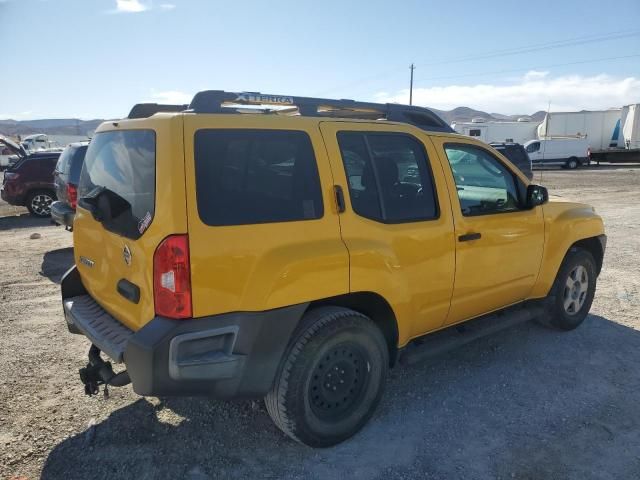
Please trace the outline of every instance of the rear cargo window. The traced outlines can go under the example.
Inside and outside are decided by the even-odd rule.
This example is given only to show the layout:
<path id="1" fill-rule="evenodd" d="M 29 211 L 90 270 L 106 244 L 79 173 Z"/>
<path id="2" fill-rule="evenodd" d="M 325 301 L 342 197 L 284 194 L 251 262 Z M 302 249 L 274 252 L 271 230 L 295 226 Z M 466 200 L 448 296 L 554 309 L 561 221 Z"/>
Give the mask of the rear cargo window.
<path id="1" fill-rule="evenodd" d="M 320 184 L 314 152 L 308 135 L 302 131 L 226 129 L 204 129 L 196 132 L 194 140 L 197 200 L 199 215 L 205 224 L 213 226 L 252 224 L 316 219 L 323 216 L 323 207 Z"/>
<path id="2" fill-rule="evenodd" d="M 70 160 L 66 172 L 69 176 L 69 181 L 72 183 L 77 184 L 79 180 L 86 153 L 88 146 L 81 146 L 74 150 L 75 152 Z"/>
<path id="3" fill-rule="evenodd" d="M 82 170 L 79 187 L 80 205 L 86 208 L 83 197 L 93 196 L 105 219 L 102 223 L 106 229 L 133 239 L 139 238 L 150 224 L 154 214 L 155 198 L 155 132 L 151 130 L 130 130 L 126 131 L 112 131 L 95 134 L 86 153 L 84 166 Z"/>
<path id="4" fill-rule="evenodd" d="M 77 147 L 67 147 L 63 152 L 59 158 L 56 167 L 56 171 L 69 177 L 68 181 L 72 183 L 77 184 L 79 180 L 84 158 L 87 150 L 87 146 L 81 146 Z"/>

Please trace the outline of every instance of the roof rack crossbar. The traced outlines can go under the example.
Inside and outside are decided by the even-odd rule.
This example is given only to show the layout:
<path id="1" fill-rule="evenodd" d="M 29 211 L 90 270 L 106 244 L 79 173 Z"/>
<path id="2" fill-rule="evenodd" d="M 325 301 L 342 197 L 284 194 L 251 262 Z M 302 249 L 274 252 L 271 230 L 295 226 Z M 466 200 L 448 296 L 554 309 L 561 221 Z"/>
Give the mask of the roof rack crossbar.
<path id="1" fill-rule="evenodd" d="M 239 107 L 243 113 L 247 111 L 246 106 L 251 106 L 256 112 L 277 113 L 291 115 L 293 111 L 302 116 L 317 117 L 344 117 L 358 119 L 374 120 L 381 119 L 392 121 L 408 123 L 428 131 L 455 133 L 451 127 L 434 112 L 426 108 L 406 105 L 386 103 L 361 102 L 348 99 L 331 99 L 282 95 L 262 94 L 258 92 L 229 92 L 217 90 L 197 92 L 187 110 L 196 113 L 237 113 Z"/>

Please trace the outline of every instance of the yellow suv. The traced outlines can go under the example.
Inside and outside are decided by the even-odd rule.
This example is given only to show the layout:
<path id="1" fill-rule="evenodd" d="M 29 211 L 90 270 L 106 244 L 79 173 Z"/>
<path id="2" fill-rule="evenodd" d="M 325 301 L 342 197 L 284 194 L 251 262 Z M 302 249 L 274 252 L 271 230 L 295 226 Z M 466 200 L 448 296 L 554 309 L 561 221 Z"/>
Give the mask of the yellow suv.
<path id="1" fill-rule="evenodd" d="M 537 318 L 564 331 L 578 327 L 590 310 L 605 249 L 603 222 L 589 205 L 548 200 L 546 188 L 534 185 L 503 156 L 484 143 L 456 134 L 428 109 L 402 105 L 214 91 L 198 92 L 189 106 L 136 105 L 127 119 L 103 123 L 90 143 L 80 181 L 74 229 L 75 266 L 65 274 L 61 287 L 65 317 L 70 332 L 84 334 L 91 342 L 88 365 L 79 372 L 87 394 L 96 394 L 100 385 L 122 386 L 130 383 L 139 395 L 206 395 L 214 397 L 264 397 L 267 409 L 277 426 L 294 439 L 311 446 L 331 446 L 351 436 L 365 424 L 380 400 L 389 367 L 401 359 L 408 363 L 516 322 Z M 127 367 L 116 374 L 101 354 Z M 447 327 L 469 321 L 463 335 Z"/>

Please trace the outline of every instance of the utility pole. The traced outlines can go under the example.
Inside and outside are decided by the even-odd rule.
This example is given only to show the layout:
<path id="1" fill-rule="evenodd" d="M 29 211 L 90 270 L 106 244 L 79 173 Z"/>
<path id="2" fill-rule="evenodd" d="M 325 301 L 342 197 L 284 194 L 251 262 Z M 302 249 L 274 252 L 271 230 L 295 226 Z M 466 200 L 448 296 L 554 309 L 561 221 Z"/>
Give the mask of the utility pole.
<path id="1" fill-rule="evenodd" d="M 413 79 L 415 67 L 413 63 L 410 66 L 410 90 L 409 105 L 412 105 L 412 99 L 413 83 Z"/>

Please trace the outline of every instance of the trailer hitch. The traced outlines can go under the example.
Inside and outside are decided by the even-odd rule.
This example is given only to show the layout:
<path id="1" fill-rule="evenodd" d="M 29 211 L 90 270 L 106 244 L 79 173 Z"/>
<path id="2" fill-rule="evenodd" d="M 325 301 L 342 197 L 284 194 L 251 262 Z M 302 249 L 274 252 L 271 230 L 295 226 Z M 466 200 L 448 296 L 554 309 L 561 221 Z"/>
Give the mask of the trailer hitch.
<path id="1" fill-rule="evenodd" d="M 90 360 L 86 367 L 79 369 L 79 374 L 85 390 L 85 395 L 92 396 L 98 394 L 100 385 L 104 385 L 104 396 L 108 398 L 108 386 L 124 386 L 130 383 L 130 378 L 126 370 L 116 374 L 113 370 L 111 363 L 103 360 L 100 355 L 101 351 L 96 345 L 91 345 L 88 356 Z"/>

